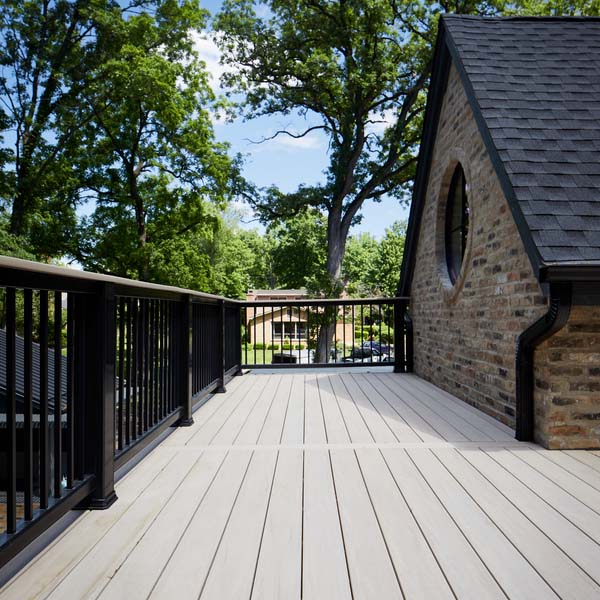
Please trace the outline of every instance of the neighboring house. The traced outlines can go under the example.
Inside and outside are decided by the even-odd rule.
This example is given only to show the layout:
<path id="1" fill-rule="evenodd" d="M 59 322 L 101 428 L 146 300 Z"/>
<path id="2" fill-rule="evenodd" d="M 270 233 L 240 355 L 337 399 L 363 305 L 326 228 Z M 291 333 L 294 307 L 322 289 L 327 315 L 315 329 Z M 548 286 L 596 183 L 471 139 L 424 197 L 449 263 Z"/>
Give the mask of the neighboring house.
<path id="1" fill-rule="evenodd" d="M 308 300 L 308 293 L 304 290 L 250 290 L 247 295 L 247 302 L 272 303 L 274 305 L 264 305 L 246 308 L 246 322 L 249 341 L 254 344 L 279 345 L 283 344 L 307 345 L 310 329 L 314 329 L 316 322 L 314 313 L 301 304 L 303 300 Z M 351 319 L 347 319 L 346 323 L 340 322 L 336 325 L 335 339 L 340 342 L 346 341 L 346 345 L 353 345 L 353 328 Z M 297 305 L 276 306 L 280 301 L 298 301 Z"/>
<path id="2" fill-rule="evenodd" d="M 600 20 L 592 18 L 487 18 L 447 15 L 440 22 L 399 292 L 411 296 L 410 311 L 414 326 L 415 372 L 516 429 L 517 439 L 533 439 L 549 448 L 600 448 Z"/>

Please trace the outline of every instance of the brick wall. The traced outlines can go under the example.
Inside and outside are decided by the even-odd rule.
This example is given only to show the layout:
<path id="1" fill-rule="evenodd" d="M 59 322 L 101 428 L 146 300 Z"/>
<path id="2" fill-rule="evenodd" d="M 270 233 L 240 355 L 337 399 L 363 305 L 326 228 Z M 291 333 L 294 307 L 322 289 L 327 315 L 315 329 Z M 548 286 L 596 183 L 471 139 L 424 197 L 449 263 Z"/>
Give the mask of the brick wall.
<path id="1" fill-rule="evenodd" d="M 530 264 L 498 180 L 480 135 L 457 72 L 453 68 L 450 74 L 435 145 L 417 251 L 411 306 L 415 338 L 415 370 L 421 376 L 513 427 L 515 423 L 515 351 L 518 334 L 547 311 L 547 306 Z M 450 179 L 457 161 L 461 163 L 466 175 L 471 213 L 471 229 L 461 275 L 455 286 L 451 286 L 446 270 L 443 245 L 444 210 Z"/>
<path id="2" fill-rule="evenodd" d="M 536 440 L 550 448 L 600 448 L 600 307 L 579 306 L 573 308 L 566 326 L 538 347 L 535 354 L 535 412 Z"/>

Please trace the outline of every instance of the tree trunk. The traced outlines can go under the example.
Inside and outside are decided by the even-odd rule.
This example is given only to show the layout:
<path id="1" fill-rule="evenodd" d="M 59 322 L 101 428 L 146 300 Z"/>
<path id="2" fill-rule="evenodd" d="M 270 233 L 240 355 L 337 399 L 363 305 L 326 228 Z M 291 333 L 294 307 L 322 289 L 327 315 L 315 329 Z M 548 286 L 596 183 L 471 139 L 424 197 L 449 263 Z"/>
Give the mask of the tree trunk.
<path id="1" fill-rule="evenodd" d="M 328 218 L 327 243 L 327 258 L 326 269 L 328 280 L 324 291 L 326 296 L 332 298 L 339 298 L 343 291 L 342 270 L 342 263 L 345 251 L 346 237 L 342 231 L 341 216 L 341 211 L 331 211 Z M 331 356 L 331 350 L 335 354 L 333 343 L 337 317 L 337 309 L 333 307 L 326 307 L 320 315 L 320 324 L 317 339 L 315 362 L 322 363 L 329 363 Z"/>
<path id="2" fill-rule="evenodd" d="M 146 217 L 144 203 L 139 191 L 137 184 L 137 178 L 133 169 L 129 169 L 128 177 L 129 179 L 129 192 L 134 205 L 137 231 L 137 238 L 138 248 L 142 251 L 138 265 L 138 278 L 143 281 L 148 281 L 150 277 L 148 261 L 145 251 L 145 247 L 147 243 Z"/>

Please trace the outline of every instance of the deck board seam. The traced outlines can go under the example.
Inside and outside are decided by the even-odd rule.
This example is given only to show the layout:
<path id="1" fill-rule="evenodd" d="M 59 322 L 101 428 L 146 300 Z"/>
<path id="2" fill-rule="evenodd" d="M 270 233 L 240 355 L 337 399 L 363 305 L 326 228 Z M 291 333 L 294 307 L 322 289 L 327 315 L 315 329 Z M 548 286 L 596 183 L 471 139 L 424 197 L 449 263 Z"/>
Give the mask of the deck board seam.
<path id="1" fill-rule="evenodd" d="M 422 419 L 437 435 L 442 440 L 449 441 L 447 437 L 424 415 L 413 406 L 406 401 L 406 398 L 401 395 L 399 389 L 405 392 L 404 388 L 398 386 L 398 390 L 388 385 L 387 380 L 374 373 L 374 378 L 384 387 L 408 410 L 416 414 L 418 418 Z M 429 410 L 434 414 L 451 429 L 467 440 L 469 439 L 449 423 L 441 416 L 421 403 L 419 401 L 415 396 L 409 393 L 409 398 L 417 401 L 419 405 Z M 380 394 L 389 405 L 399 414 L 398 410 L 381 394 Z M 421 436 L 417 434 L 421 439 Z"/>
<path id="2" fill-rule="evenodd" d="M 526 461 L 519 453 L 515 453 L 513 448 L 509 447 L 505 449 L 508 451 L 526 465 L 538 473 L 557 487 L 569 495 L 600 516 L 600 509 L 596 509 L 580 498 L 575 495 L 568 489 L 553 479 L 541 470 L 535 466 Z M 577 478 L 577 480 L 586 485 L 594 492 L 600 494 L 600 491 L 597 490 L 587 482 Z M 568 472 L 566 473 L 572 477 L 577 477 L 573 474 Z M 551 463 L 558 467 L 555 463 Z"/>
<path id="3" fill-rule="evenodd" d="M 505 539 L 514 547 L 517 552 L 533 570 L 560 599 L 560 596 L 553 586 L 527 557 L 518 546 L 505 532 L 485 509 L 481 505 L 477 500 L 466 488 L 448 465 L 445 464 L 435 452 L 431 452 L 436 459 L 457 483 L 469 498 L 476 504 L 481 512 L 486 516 Z M 467 460 L 461 453 L 457 451 L 459 458 L 464 461 L 474 469 L 481 476 L 482 476 L 478 469 Z M 516 506 L 515 508 L 526 518 L 526 516 Z"/>
<path id="4" fill-rule="evenodd" d="M 450 422 L 445 415 L 432 408 L 422 401 L 419 398 L 413 391 L 407 389 L 394 379 L 393 381 L 396 385 L 398 389 L 407 394 L 408 398 L 414 402 L 420 407 L 422 407 L 434 414 L 449 428 L 453 430 L 468 441 L 473 441 L 470 436 L 463 432 L 455 425 Z M 432 429 L 438 433 L 444 439 L 449 439 L 444 435 L 422 414 L 404 398 L 386 383 L 389 378 L 382 378 L 376 373 L 375 378 L 382 382 L 404 405 L 408 407 L 422 419 L 428 423 Z M 466 419 L 461 418 L 462 422 Z"/>
<path id="5" fill-rule="evenodd" d="M 248 600 L 252 599 L 258 567 L 264 536 L 272 496 L 275 478 L 279 462 L 280 453 L 278 450 L 276 457 L 270 484 L 269 493 L 266 505 L 265 510 L 259 543 L 257 550 L 250 591 L 248 598 Z"/>
<path id="6" fill-rule="evenodd" d="M 438 493 L 432 484 L 419 467 L 409 452 L 404 450 L 409 459 L 421 477 L 434 495 L 438 503 L 442 506 L 443 510 L 458 530 L 464 539 L 471 548 L 481 563 L 490 575 L 504 596 L 509 600 L 511 600 L 507 592 L 502 585 L 493 571 L 480 554 L 472 541 L 459 524 L 440 497 Z M 498 529 L 498 528 L 494 521 L 490 519 L 494 526 Z M 487 516 L 489 517 L 485 511 L 481 511 Z M 435 456 L 435 454 L 431 451 L 429 452 Z M 479 504 L 475 503 L 480 509 Z"/>
<path id="7" fill-rule="evenodd" d="M 208 418 L 198 425 L 193 425 L 191 435 L 186 439 L 185 444 L 186 445 L 202 431 L 213 418 L 223 410 L 225 410 L 224 407 L 231 403 L 231 401 L 239 395 L 241 396 L 240 400 L 251 392 L 258 383 L 258 378 L 251 378 L 253 381 L 246 390 L 245 390 L 243 385 L 236 386 L 229 396 L 225 394 L 217 394 L 218 404 L 214 411 L 208 416 Z M 211 402 L 207 402 L 202 406 L 209 406 Z"/>
<path id="8" fill-rule="evenodd" d="M 396 402 L 403 406 L 406 410 L 415 415 L 425 423 L 441 440 L 449 441 L 448 437 L 440 431 L 438 426 L 431 422 L 431 418 L 423 414 L 408 402 L 406 398 L 401 395 L 400 391 L 405 392 L 404 388 L 395 389 L 386 383 L 387 380 L 381 378 L 375 373 L 374 378 L 396 398 Z M 466 441 L 470 441 L 465 435 L 440 415 L 422 403 L 413 395 L 409 393 L 409 399 L 416 401 L 420 407 L 424 408 L 434 415 L 449 428 L 455 432 Z M 388 403 L 397 414 L 400 414 L 397 408 L 386 398 L 379 392 L 377 393 Z M 417 436 L 423 440 L 422 436 L 417 433 Z M 369 383 L 373 388 L 373 384 Z"/>
<path id="9" fill-rule="evenodd" d="M 406 599 L 407 597 L 405 592 L 390 550 L 380 519 L 374 504 L 371 493 L 364 475 L 362 466 L 355 449 L 353 452 L 364 487 L 375 518 L 377 522 L 382 539 L 398 584 L 402 598 Z"/>
<path id="10" fill-rule="evenodd" d="M 334 398 L 343 423 L 347 434 L 350 441 L 352 444 L 352 436 L 351 436 L 347 421 L 341 408 L 340 402 L 334 387 L 330 376 L 326 374 L 325 377 L 327 380 L 331 389 L 331 392 Z"/>
<path id="11" fill-rule="evenodd" d="M 79 556 L 77 560 L 69 566 L 69 570 L 65 573 L 63 577 L 59 579 L 43 597 L 44 600 L 50 597 L 54 592 L 75 569 L 93 550 L 113 529 L 126 514 L 130 510 L 135 506 L 135 504 L 143 494 L 175 459 L 179 454 L 179 452 L 175 452 L 174 454 L 167 462 L 135 497 L 129 505 L 119 517 L 107 529 L 87 550 L 84 554 Z"/>
<path id="12" fill-rule="evenodd" d="M 547 534 L 545 530 L 534 521 L 526 514 L 503 492 L 475 465 L 459 452 L 464 459 L 502 496 L 528 521 L 554 546 L 572 563 L 592 581 L 598 586 L 600 587 L 600 582 L 598 581 L 584 569 L 584 567 L 572 557 L 553 539 Z M 510 472 L 509 475 L 513 476 Z M 562 516 L 560 512 L 558 514 Z"/>
<path id="13" fill-rule="evenodd" d="M 535 488 L 528 484 L 493 457 L 490 453 L 485 450 L 481 450 L 492 460 L 529 490 L 549 507 L 559 514 L 593 542 L 600 548 L 600 541 L 594 538 L 570 518 L 554 506 L 545 498 L 535 490 Z M 600 513 L 573 496 L 570 496 L 575 500 L 599 516 L 600 516 Z M 565 491 L 561 487 L 555 484 L 560 490 Z M 555 483 L 550 480 L 553 484 Z"/>
<path id="14" fill-rule="evenodd" d="M 551 454 L 546 453 L 549 451 L 541 451 L 536 446 L 534 449 L 543 459 L 560 468 L 567 473 L 585 483 L 591 487 L 598 492 L 600 492 L 600 486 L 594 485 L 589 481 L 585 479 L 573 471 L 558 462 L 555 461 L 550 458 Z"/>
<path id="15" fill-rule="evenodd" d="M 232 446 L 240 434 L 241 431 L 247 422 L 250 416 L 253 412 L 261 397 L 261 393 L 263 393 L 266 387 L 272 379 L 273 376 L 269 376 L 265 384 L 259 390 L 254 401 L 233 439 Z M 235 407 L 212 437 L 209 443 L 212 443 L 219 434 L 229 423 L 234 414 L 244 403 L 241 399 Z"/>
<path id="16" fill-rule="evenodd" d="M 358 388 L 371 405 L 375 411 L 386 425 L 398 442 L 400 442 L 400 439 L 386 418 L 375 404 L 365 389 L 366 382 L 362 377 L 361 379 L 359 373 L 357 377 L 351 372 L 350 376 Z M 415 433 L 406 420 L 387 400 L 384 396 L 375 390 L 380 399 L 385 403 L 395 412 L 407 428 Z M 418 438 L 422 441 L 421 435 L 416 434 Z"/>
<path id="17" fill-rule="evenodd" d="M 192 513 L 176 544 L 164 563 L 162 568 L 148 594 L 147 598 L 150 598 L 158 582 L 179 546 L 181 541 L 185 536 L 199 509 L 202 503 L 211 489 L 215 480 L 219 474 L 230 452 L 226 452 L 214 474 Z"/>
<path id="18" fill-rule="evenodd" d="M 96 595 L 95 598 L 100 598 L 106 588 L 110 583 L 113 576 L 125 563 L 135 548 L 146 535 L 162 513 L 166 510 L 170 502 L 199 462 L 204 454 L 203 451 L 192 464 L 183 477 L 175 487 L 164 503 L 152 518 L 143 531 L 141 535 L 137 538 L 136 543 L 130 551 L 114 570 L 113 574 L 109 575 L 107 580 Z"/>
<path id="19" fill-rule="evenodd" d="M 486 435 L 491 440 L 495 439 L 491 435 L 482 430 L 480 426 L 469 421 L 465 418 L 465 414 L 471 413 L 470 412 L 469 408 L 471 408 L 467 403 L 463 403 L 465 406 L 460 406 L 454 403 L 448 402 L 448 404 L 444 404 L 443 406 L 456 417 L 468 423 L 472 427 L 478 431 L 483 435 Z M 421 381 L 417 381 L 416 387 L 432 401 L 438 403 L 439 401 L 428 387 L 428 386 L 421 385 Z M 478 420 L 485 421 L 477 414 L 473 414 L 473 417 Z M 399 382 L 397 382 L 400 387 L 407 389 Z M 495 440 L 499 442 L 504 440 Z M 486 421 L 486 425 L 490 425 Z M 501 433 L 499 429 L 497 433 Z"/>
<path id="20" fill-rule="evenodd" d="M 212 420 L 214 416 L 220 412 L 219 408 L 225 407 L 231 404 L 232 397 L 235 396 L 235 390 L 231 397 L 227 398 L 224 393 L 220 398 L 223 398 L 218 409 L 212 413 L 210 417 L 197 428 L 194 427 L 194 432 L 187 440 L 185 443 L 186 446 L 198 435 L 202 432 L 203 428 Z M 258 378 L 256 378 L 244 395 L 240 393 L 240 397 L 231 409 L 221 425 L 213 435 L 211 441 L 219 432 L 240 404 L 244 398 L 248 396 L 251 391 L 258 385 Z"/>
<path id="21" fill-rule="evenodd" d="M 283 377 L 279 376 L 274 389 L 272 395 L 267 411 L 266 411 L 256 439 L 256 444 L 257 446 L 267 421 L 270 412 L 278 393 Z M 252 406 L 234 438 L 232 445 L 234 445 L 246 425 L 256 406 L 262 397 L 259 394 L 254 405 Z M 264 393 L 266 386 L 260 391 Z"/>
<path id="22" fill-rule="evenodd" d="M 366 429 L 369 433 L 374 443 L 375 441 L 375 437 L 364 416 L 362 412 L 359 408 L 354 397 L 350 391 L 348 387 L 346 382 L 347 378 L 339 376 L 340 385 L 344 387 L 357 413 L 358 413 L 364 424 Z M 382 416 L 377 413 L 380 419 Z"/>
<path id="23" fill-rule="evenodd" d="M 241 479 L 226 520 L 224 524 L 208 568 L 205 575 L 203 582 L 196 600 L 200 600 L 204 591 L 214 564 L 215 560 L 220 548 L 228 526 L 240 495 L 241 490 L 255 456 L 254 450 L 247 464 L 243 475 Z"/>
<path id="24" fill-rule="evenodd" d="M 340 510 L 336 484 L 334 472 L 331 455 L 331 451 L 327 450 L 327 455 L 333 490 L 335 503 L 342 542 L 347 574 L 349 587 L 352 600 L 356 600 L 354 595 L 354 591 L 348 558 L 346 541 L 342 521 Z"/>
<path id="25" fill-rule="evenodd" d="M 379 453 L 384 463 L 386 468 L 401 496 L 406 507 L 425 542 L 446 582 L 453 596 L 458 600 L 459 599 L 440 561 L 420 523 L 405 495 L 390 466 L 387 459 L 381 449 L 379 449 Z"/>

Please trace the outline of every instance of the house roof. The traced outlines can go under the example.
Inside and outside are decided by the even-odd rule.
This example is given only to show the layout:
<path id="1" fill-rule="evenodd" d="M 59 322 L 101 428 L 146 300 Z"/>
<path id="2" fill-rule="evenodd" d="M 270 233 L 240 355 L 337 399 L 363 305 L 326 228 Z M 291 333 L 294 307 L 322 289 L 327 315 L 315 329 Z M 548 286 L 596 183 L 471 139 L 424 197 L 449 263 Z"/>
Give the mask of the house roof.
<path id="1" fill-rule="evenodd" d="M 420 154 L 408 235 L 415 247 L 439 114 L 450 63 L 456 65 L 480 130 L 537 276 L 542 280 L 547 267 L 559 265 L 600 265 L 600 95 L 600 18 L 488 18 L 446 14 L 440 23 Z M 401 284 L 401 293 L 407 293 L 414 260 L 414 251 L 408 239 Z"/>
<path id="2" fill-rule="evenodd" d="M 22 401 L 24 397 L 24 381 L 25 341 L 21 336 L 15 336 L 15 347 L 16 395 L 18 400 Z M 32 346 L 32 402 L 35 408 L 39 410 L 40 402 L 40 345 L 34 342 Z M 48 404 L 50 411 L 54 411 L 54 374 L 55 368 L 54 351 L 51 347 L 47 353 L 47 382 Z M 61 363 L 61 410 L 66 409 L 67 381 L 67 362 L 65 358 Z M 5 329 L 0 329 L 0 364 L 6 365 L 6 344 L 7 338 Z M 0 397 L 5 395 L 7 387 L 6 380 L 6 369 L 0 369 Z"/>

